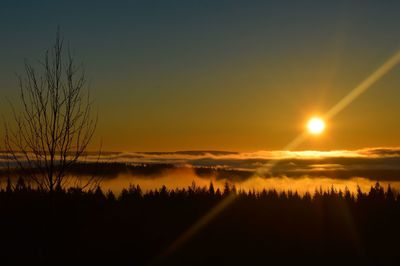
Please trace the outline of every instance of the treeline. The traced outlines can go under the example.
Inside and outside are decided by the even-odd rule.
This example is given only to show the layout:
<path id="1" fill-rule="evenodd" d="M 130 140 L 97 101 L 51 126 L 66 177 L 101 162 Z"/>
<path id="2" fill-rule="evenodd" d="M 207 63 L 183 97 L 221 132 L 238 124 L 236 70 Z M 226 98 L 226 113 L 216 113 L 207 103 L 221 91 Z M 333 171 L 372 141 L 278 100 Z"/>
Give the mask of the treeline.
<path id="1" fill-rule="evenodd" d="M 116 195 L 110 190 L 104 192 L 100 186 L 87 189 L 78 187 L 62 188 L 56 188 L 53 197 L 64 195 L 65 196 L 89 198 L 112 201 L 126 201 L 150 199 L 201 199 L 205 200 L 210 199 L 215 200 L 219 200 L 229 195 L 234 195 L 241 199 L 264 200 L 269 200 L 273 201 L 280 200 L 300 200 L 308 202 L 323 200 L 344 200 L 348 202 L 357 202 L 378 201 L 392 203 L 400 203 L 400 194 L 389 185 L 386 189 L 378 182 L 367 191 L 362 191 L 359 186 L 356 193 L 351 192 L 347 187 L 343 190 L 337 189 L 333 186 L 328 189 L 319 188 L 312 192 L 307 192 L 300 194 L 296 191 L 289 190 L 283 191 L 278 191 L 274 189 L 250 190 L 237 189 L 235 185 L 225 181 L 224 189 L 215 188 L 211 181 L 208 187 L 197 186 L 193 181 L 190 187 L 184 188 L 168 189 L 165 185 L 158 189 L 143 191 L 140 185 L 131 185 L 127 188 L 122 189 L 121 193 Z M 2 197 L 14 195 L 43 195 L 50 194 L 46 191 L 35 188 L 21 178 L 13 185 L 8 177 L 6 184 L 0 187 L 0 194 Z"/>
<path id="2" fill-rule="evenodd" d="M 342 191 L 332 188 L 325 190 L 321 189 L 302 195 L 294 191 L 279 192 L 275 190 L 247 191 L 240 190 L 227 183 L 220 191 L 212 183 L 207 187 L 200 187 L 195 184 L 183 189 L 169 189 L 164 186 L 156 190 L 144 191 L 137 185 L 133 185 L 118 194 L 97 187 L 89 190 L 77 188 L 57 189 L 52 193 L 35 189 L 21 180 L 15 184 L 9 182 L 0 189 L 0 225 L 1 230 L 0 265 L 201 265 L 339 265 L 396 265 L 400 258 L 400 196 L 391 187 L 383 188 L 379 183 L 364 192 L 359 189 L 355 194 L 347 190 Z M 195 226 L 206 215 L 227 200 L 233 200 L 201 227 Z M 173 244 L 189 231 L 191 236 L 178 245 Z M 175 247 L 164 256 L 166 250 L 171 250 L 171 246 Z"/>

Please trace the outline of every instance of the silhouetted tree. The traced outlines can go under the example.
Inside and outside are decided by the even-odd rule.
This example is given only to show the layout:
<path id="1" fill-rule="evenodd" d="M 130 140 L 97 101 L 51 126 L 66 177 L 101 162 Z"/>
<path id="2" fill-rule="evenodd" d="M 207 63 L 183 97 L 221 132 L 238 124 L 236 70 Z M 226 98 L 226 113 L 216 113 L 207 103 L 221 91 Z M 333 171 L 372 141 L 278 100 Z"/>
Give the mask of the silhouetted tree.
<path id="1" fill-rule="evenodd" d="M 112 201 L 110 202 L 114 202 L 116 199 L 115 195 L 114 194 L 111 190 L 109 190 L 106 195 L 107 200 Z"/>
<path id="2" fill-rule="evenodd" d="M 389 183 L 386 193 L 386 200 L 390 202 L 394 202 L 395 198 L 395 196 L 391 188 L 391 187 Z"/>
<path id="3" fill-rule="evenodd" d="M 97 200 L 101 201 L 106 199 L 106 198 L 100 186 L 97 186 L 96 191 L 95 189 L 94 194 L 97 199 Z"/>
<path id="4" fill-rule="evenodd" d="M 20 112 L 12 105 L 14 114 L 12 123 L 5 123 L 5 148 L 23 171 L 25 175 L 33 180 L 39 188 L 51 191 L 63 187 L 66 175 L 66 171 L 82 157 L 95 131 L 97 120 L 91 116 L 92 107 L 89 95 L 86 89 L 86 79 L 81 65 L 77 65 L 69 50 L 65 51 L 63 41 L 58 30 L 54 46 L 44 54 L 44 59 L 37 67 L 25 61 L 25 77 L 19 77 L 19 82 L 21 105 Z"/>
<path id="5" fill-rule="evenodd" d="M 212 182 L 210 182 L 209 189 L 209 194 L 213 196 L 215 193 L 214 187 Z"/>
<path id="6" fill-rule="evenodd" d="M 168 191 L 165 185 L 163 185 L 159 192 L 160 193 L 160 197 L 163 198 L 167 198 L 168 196 Z"/>
<path id="7" fill-rule="evenodd" d="M 382 186 L 381 186 L 378 181 L 375 185 L 376 186 L 371 187 L 370 191 L 368 195 L 371 199 L 379 200 L 383 200 L 384 198 L 384 190 Z"/>
<path id="8" fill-rule="evenodd" d="M 236 194 L 237 194 L 237 190 L 235 185 L 233 184 L 231 189 L 231 193 Z"/>
<path id="9" fill-rule="evenodd" d="M 218 187 L 215 194 L 217 197 L 221 197 L 221 192 L 219 188 Z"/>
<path id="10" fill-rule="evenodd" d="M 231 192 L 230 186 L 228 182 L 225 182 L 224 187 L 223 195 L 226 196 L 230 194 Z"/>
<path id="11" fill-rule="evenodd" d="M 19 177 L 15 186 L 15 191 L 19 191 L 20 192 L 25 191 L 27 187 L 23 178 L 21 177 Z"/>
<path id="12" fill-rule="evenodd" d="M 11 193 L 13 189 L 12 186 L 10 178 L 11 177 L 7 177 L 6 190 L 7 193 Z"/>

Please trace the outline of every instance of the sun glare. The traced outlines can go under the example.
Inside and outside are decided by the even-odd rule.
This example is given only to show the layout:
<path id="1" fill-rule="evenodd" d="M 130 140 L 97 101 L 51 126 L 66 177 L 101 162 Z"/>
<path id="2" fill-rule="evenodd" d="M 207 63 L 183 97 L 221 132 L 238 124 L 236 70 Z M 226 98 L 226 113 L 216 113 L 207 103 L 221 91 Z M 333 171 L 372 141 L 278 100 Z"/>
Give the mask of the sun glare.
<path id="1" fill-rule="evenodd" d="M 307 124 L 307 128 L 309 132 L 310 133 L 316 135 L 320 134 L 324 131 L 325 127 L 325 123 L 322 119 L 317 117 L 314 117 L 310 119 Z"/>

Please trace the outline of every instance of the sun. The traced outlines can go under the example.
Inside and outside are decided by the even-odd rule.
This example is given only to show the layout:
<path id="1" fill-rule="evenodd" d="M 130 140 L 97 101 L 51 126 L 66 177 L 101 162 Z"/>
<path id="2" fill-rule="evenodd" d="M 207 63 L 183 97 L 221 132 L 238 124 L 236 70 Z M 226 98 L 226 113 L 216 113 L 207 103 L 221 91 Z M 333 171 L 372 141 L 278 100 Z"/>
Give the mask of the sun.
<path id="1" fill-rule="evenodd" d="M 307 128 L 309 132 L 310 133 L 315 135 L 319 135 L 320 134 L 324 131 L 325 127 L 325 123 L 321 118 L 317 117 L 314 117 L 310 119 L 307 124 Z"/>

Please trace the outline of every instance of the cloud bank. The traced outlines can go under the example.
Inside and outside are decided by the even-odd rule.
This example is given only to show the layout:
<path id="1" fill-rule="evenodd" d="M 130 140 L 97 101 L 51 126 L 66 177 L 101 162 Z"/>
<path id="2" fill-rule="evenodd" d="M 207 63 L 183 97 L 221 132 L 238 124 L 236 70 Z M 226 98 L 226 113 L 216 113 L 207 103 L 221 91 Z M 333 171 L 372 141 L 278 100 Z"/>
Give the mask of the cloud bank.
<path id="1" fill-rule="evenodd" d="M 386 148 L 388 147 L 379 147 L 354 150 L 312 151 L 269 151 L 247 152 L 199 151 L 161 152 L 108 153 L 103 154 L 100 159 L 101 162 L 135 164 L 163 164 L 172 165 L 176 167 L 194 167 L 207 174 L 207 169 L 219 170 L 220 174 L 226 176 L 238 174 L 243 178 L 247 178 L 251 176 L 259 175 L 256 170 L 267 167 L 270 163 L 275 166 L 261 177 L 283 176 L 290 177 L 299 177 L 306 176 L 340 178 L 340 179 L 358 177 L 362 177 L 379 180 L 400 180 L 400 147 Z M 96 157 L 90 157 L 86 158 L 90 161 L 94 161 Z"/>
<path id="2" fill-rule="evenodd" d="M 101 155 L 89 154 L 81 160 L 81 164 L 92 164 L 99 168 L 99 173 L 106 170 L 115 174 L 120 171 L 122 167 L 101 167 L 120 164 L 136 171 L 141 168 L 155 169 L 159 171 L 163 168 L 194 168 L 198 175 L 215 175 L 220 178 L 246 179 L 256 176 L 264 178 L 277 177 L 325 177 L 343 179 L 362 177 L 376 180 L 389 181 L 400 180 L 400 148 L 380 148 L 368 148 L 356 150 L 310 151 L 269 151 L 247 152 L 203 151 L 157 152 L 108 152 Z M 0 155 L 0 162 L 6 163 L 8 157 L 4 153 Z M 261 174 L 258 169 L 269 168 L 265 173 Z M 146 171 L 141 172 L 145 175 L 153 171 Z M 271 169 L 267 165 L 274 165 Z"/>

